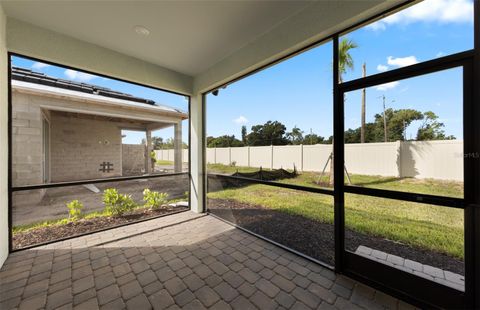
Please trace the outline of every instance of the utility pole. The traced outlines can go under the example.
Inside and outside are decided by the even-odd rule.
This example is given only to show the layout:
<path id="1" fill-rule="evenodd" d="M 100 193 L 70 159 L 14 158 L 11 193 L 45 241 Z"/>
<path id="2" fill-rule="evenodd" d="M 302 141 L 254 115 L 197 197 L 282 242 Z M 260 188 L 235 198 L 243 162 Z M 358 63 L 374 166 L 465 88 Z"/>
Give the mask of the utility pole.
<path id="1" fill-rule="evenodd" d="M 361 113 L 361 135 L 360 140 L 361 143 L 365 143 L 365 124 L 366 104 L 366 90 L 364 87 L 362 90 Z M 364 61 L 362 68 L 363 73 L 363 77 L 366 77 L 366 64 Z"/>
<path id="2" fill-rule="evenodd" d="M 380 96 L 382 97 L 383 101 L 383 112 L 384 128 L 384 142 L 387 142 L 387 127 L 386 118 L 386 114 L 385 109 L 386 111 L 385 102 L 386 98 L 385 95 Z"/>

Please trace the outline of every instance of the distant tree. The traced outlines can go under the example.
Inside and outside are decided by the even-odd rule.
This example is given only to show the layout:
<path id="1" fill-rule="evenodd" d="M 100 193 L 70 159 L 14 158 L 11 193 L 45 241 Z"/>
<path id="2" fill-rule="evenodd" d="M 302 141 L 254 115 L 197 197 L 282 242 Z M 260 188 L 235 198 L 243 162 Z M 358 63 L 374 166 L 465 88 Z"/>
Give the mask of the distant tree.
<path id="1" fill-rule="evenodd" d="M 287 133 L 286 136 L 290 143 L 294 145 L 298 145 L 303 143 L 304 139 L 303 135 L 304 131 L 303 131 L 295 125 L 292 129 L 292 131 Z"/>
<path id="2" fill-rule="evenodd" d="M 247 144 L 251 146 L 274 145 L 285 145 L 289 143 L 288 139 L 285 137 L 286 127 L 281 122 L 275 121 L 269 121 L 262 125 L 256 125 L 251 127 L 251 132 L 247 136 Z"/>
<path id="3" fill-rule="evenodd" d="M 240 147 L 245 145 L 240 140 L 236 139 L 234 135 L 225 135 L 214 138 L 215 137 L 207 137 L 207 147 Z"/>
<path id="4" fill-rule="evenodd" d="M 404 140 L 404 133 L 406 128 L 414 121 L 423 119 L 423 114 L 419 111 L 412 109 L 404 109 L 394 110 L 390 108 L 385 110 L 386 117 L 387 123 L 387 141 L 393 141 Z M 384 137 L 383 124 L 383 115 L 377 114 L 375 116 L 375 142 L 380 142 L 384 141 Z"/>
<path id="5" fill-rule="evenodd" d="M 158 150 L 161 149 L 164 143 L 163 139 L 164 138 L 160 137 L 153 136 L 151 140 L 152 142 L 152 146 L 154 150 Z"/>
<path id="6" fill-rule="evenodd" d="M 244 145 L 247 145 L 247 128 L 244 124 L 241 128 L 241 133 L 242 141 Z"/>
<path id="7" fill-rule="evenodd" d="M 154 150 L 165 149 L 173 149 L 174 147 L 174 139 L 172 138 L 168 138 L 165 142 L 162 137 L 158 137 L 154 136 L 151 139 L 152 143 L 152 147 Z M 188 144 L 182 141 L 182 146 L 183 150 L 188 148 Z M 142 139 L 142 144 L 146 144 L 146 139 Z"/>
<path id="8" fill-rule="evenodd" d="M 318 135 L 313 133 L 305 135 L 305 136 L 303 140 L 303 144 L 308 145 L 321 144 L 326 142 L 324 137 Z"/>
<path id="9" fill-rule="evenodd" d="M 163 143 L 162 148 L 166 149 L 170 149 L 174 148 L 174 140 L 173 138 L 169 138 Z"/>
<path id="10" fill-rule="evenodd" d="M 380 133 L 383 134 L 383 131 L 379 132 L 377 127 L 378 125 L 374 123 L 366 123 L 365 126 L 365 142 L 384 142 L 383 141 L 383 136 L 379 136 Z M 361 143 L 361 127 L 359 127 L 355 129 L 349 129 L 344 132 L 344 139 L 345 143 Z M 381 141 L 378 141 L 379 137 L 382 139 Z"/>
<path id="11" fill-rule="evenodd" d="M 438 117 L 435 113 L 431 111 L 423 112 L 423 124 L 418 128 L 416 140 L 451 140 L 456 138 L 452 135 L 446 137 L 444 130 L 444 123 L 438 121 Z"/>
<path id="12" fill-rule="evenodd" d="M 388 135 L 387 140 L 392 141 L 404 140 L 404 130 L 414 121 L 423 119 L 424 115 L 419 111 L 412 109 L 404 109 L 394 110 L 390 108 L 385 110 L 385 115 L 387 123 L 387 131 Z M 384 142 L 384 131 L 383 114 L 376 114 L 374 117 L 374 122 L 365 124 L 365 142 Z M 344 139 L 345 143 L 361 143 L 361 129 L 359 126 L 358 128 L 345 130 Z"/>
<path id="13" fill-rule="evenodd" d="M 344 139 L 345 143 L 359 143 L 360 141 L 360 126 L 359 128 L 351 129 L 346 130 L 344 133 Z"/>

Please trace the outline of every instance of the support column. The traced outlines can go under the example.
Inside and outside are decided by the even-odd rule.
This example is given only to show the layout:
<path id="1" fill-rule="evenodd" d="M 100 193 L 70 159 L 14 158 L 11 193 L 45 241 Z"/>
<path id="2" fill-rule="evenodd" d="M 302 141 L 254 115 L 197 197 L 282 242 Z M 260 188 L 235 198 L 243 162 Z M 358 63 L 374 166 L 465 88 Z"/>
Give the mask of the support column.
<path id="1" fill-rule="evenodd" d="M 180 121 L 174 125 L 174 172 L 182 172 L 182 150 L 183 152 L 182 143 L 182 122 Z"/>
<path id="2" fill-rule="evenodd" d="M 203 127 L 204 125 L 204 115 L 203 111 L 204 101 L 204 97 L 200 94 L 191 97 L 190 108 L 190 153 L 191 151 L 190 160 L 190 172 L 191 176 L 190 191 L 190 207 L 193 212 L 201 213 L 206 211 L 204 197 L 205 193 L 206 175 L 204 161 L 205 152 L 204 131 Z"/>
<path id="3" fill-rule="evenodd" d="M 146 139 L 145 152 L 146 150 L 145 159 L 145 172 L 148 174 L 152 173 L 152 160 L 150 154 L 152 150 L 151 130 L 146 130 Z"/>
<path id="4" fill-rule="evenodd" d="M 8 155 L 8 149 L 11 148 L 11 141 L 8 140 L 10 122 L 9 119 L 10 111 L 8 107 L 8 78 L 10 70 L 7 56 L 6 41 L 6 17 L 0 5 L 0 103 L 0 143 L 2 146 L 0 149 L 0 268 L 8 256 L 11 245 L 9 241 L 11 233 L 10 227 L 12 223 L 12 215 L 9 211 L 9 201 L 12 197 L 12 193 L 8 190 L 12 175 L 11 166 L 11 160 Z"/>

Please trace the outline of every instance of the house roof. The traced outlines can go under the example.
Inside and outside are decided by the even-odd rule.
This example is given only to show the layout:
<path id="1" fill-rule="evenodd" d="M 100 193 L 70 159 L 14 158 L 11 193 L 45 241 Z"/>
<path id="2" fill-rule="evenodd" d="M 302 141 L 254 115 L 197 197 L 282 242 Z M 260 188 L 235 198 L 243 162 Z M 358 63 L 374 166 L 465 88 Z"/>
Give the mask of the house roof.
<path id="1" fill-rule="evenodd" d="M 91 84 L 76 82 L 49 76 L 43 73 L 35 72 L 31 70 L 18 67 L 12 67 L 12 79 L 32 83 L 50 86 L 58 88 L 67 89 L 81 92 L 91 94 L 107 97 L 125 100 L 152 105 L 156 105 L 155 101 L 148 99 L 137 97 L 130 94 L 120 92 L 104 87 Z"/>

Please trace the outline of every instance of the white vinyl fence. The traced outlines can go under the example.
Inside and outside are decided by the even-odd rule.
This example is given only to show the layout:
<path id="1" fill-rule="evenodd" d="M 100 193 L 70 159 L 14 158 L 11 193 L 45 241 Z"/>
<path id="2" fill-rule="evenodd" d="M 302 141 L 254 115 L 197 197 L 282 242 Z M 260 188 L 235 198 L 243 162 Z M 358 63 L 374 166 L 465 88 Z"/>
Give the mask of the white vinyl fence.
<path id="1" fill-rule="evenodd" d="M 174 149 L 165 149 L 161 150 L 155 150 L 156 158 L 158 160 L 174 161 Z M 182 149 L 182 162 L 188 162 L 188 149 Z"/>
<path id="2" fill-rule="evenodd" d="M 427 178 L 463 181 L 463 140 L 439 140 L 437 141 L 418 141 L 378 143 L 350 144 L 345 144 L 345 164 L 349 173 L 356 174 L 405 177 Z M 325 165 L 332 150 L 332 145 L 319 144 L 313 145 L 262 146 L 254 147 L 207 148 L 207 163 L 229 165 L 233 163 L 237 166 L 260 167 L 271 169 L 276 169 L 280 168 L 291 169 L 295 166 L 300 171 L 306 171 L 321 172 Z M 157 151 L 157 159 L 173 160 L 173 150 L 163 150 Z M 184 150 L 183 156 L 184 161 L 188 160 L 188 150 Z"/>

